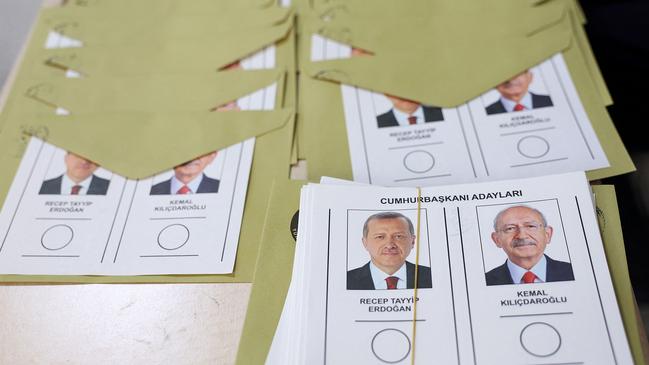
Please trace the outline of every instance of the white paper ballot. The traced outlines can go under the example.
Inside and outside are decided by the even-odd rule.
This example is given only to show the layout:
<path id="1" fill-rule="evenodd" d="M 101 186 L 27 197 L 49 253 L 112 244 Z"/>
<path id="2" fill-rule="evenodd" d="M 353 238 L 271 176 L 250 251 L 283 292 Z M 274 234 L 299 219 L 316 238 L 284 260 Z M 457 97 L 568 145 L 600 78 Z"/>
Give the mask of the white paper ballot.
<path id="1" fill-rule="evenodd" d="M 234 265 L 248 178 L 254 146 L 254 139 L 218 151 L 213 161 L 209 161 L 211 155 L 201 157 L 175 169 L 189 175 L 191 169 L 204 168 L 193 191 L 184 194 L 172 191 L 176 177 L 172 172 L 156 177 L 138 181 L 128 180 L 99 168 L 93 163 L 33 137 L 29 145 L 0 216 L 0 230 L 2 237 L 0 248 L 0 266 L 3 274 L 114 275 L 230 273 Z M 86 185 L 76 192 L 77 185 L 69 176 L 86 173 L 95 168 Z"/>
<path id="2" fill-rule="evenodd" d="M 414 355 L 415 363 L 470 364 L 630 364 L 632 360 L 608 270 L 587 179 L 582 172 L 536 178 L 422 188 L 420 199 L 416 189 L 366 186 L 312 184 L 303 188 L 295 266 L 290 292 L 290 310 L 284 312 L 278 344 L 282 344 L 269 363 L 377 364 L 382 363 L 410 364 Z M 282 359 L 287 343 L 296 349 Z"/>
<path id="3" fill-rule="evenodd" d="M 90 161 L 33 137 L 27 148 L 0 215 L 0 274 L 86 275 L 212 274 L 224 274 L 233 272 L 254 147 L 254 138 L 196 158 L 161 174 L 142 180 L 129 180 L 105 170 Z M 273 85 L 236 100 L 234 107 L 243 110 L 274 110 L 277 85 Z"/>
<path id="4" fill-rule="evenodd" d="M 550 59 L 516 76 L 477 98 L 456 108 L 442 108 L 342 84 L 341 89 L 353 176 L 355 181 L 386 186 L 427 186 L 545 175 L 574 171 L 585 171 L 608 167 L 609 163 L 583 107 L 561 54 L 557 54 Z M 311 44 L 311 61 L 318 61 L 352 57 L 352 48 L 314 34 Z"/>

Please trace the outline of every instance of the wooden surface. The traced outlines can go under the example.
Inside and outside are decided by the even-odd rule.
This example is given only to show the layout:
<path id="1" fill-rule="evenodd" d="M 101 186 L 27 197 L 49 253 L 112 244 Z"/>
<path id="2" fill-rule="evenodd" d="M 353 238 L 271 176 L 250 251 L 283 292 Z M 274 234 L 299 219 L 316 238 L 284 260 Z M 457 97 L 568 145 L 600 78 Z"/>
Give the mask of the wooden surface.
<path id="1" fill-rule="evenodd" d="M 43 286 L 0 286 L 0 364 L 230 364 L 234 363 L 251 285 L 247 284 L 156 284 L 152 285 L 65 285 Z"/>

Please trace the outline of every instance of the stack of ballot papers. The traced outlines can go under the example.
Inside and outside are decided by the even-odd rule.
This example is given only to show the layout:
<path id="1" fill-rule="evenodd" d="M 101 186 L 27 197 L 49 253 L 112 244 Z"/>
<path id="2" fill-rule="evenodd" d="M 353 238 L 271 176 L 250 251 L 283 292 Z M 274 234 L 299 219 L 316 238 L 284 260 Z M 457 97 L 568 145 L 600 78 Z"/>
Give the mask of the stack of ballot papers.
<path id="1" fill-rule="evenodd" d="M 311 184 L 302 188 L 293 275 L 284 308 L 266 364 L 341 363 L 386 363 L 587 364 L 629 364 L 633 362 L 607 264 L 591 190 L 583 172 L 544 177 L 420 188 L 394 188 L 361 186 L 329 180 L 323 184 Z"/>
<path id="2" fill-rule="evenodd" d="M 295 78 L 293 10 L 255 1 L 232 2 L 155 0 L 117 1 L 67 2 L 61 6 L 42 9 L 0 118 L 0 165 L 8 177 L 0 182 L 0 279 L 4 281 L 80 281 L 84 282 L 175 281 L 252 281 L 270 183 L 276 176 L 288 177 L 294 137 Z"/>

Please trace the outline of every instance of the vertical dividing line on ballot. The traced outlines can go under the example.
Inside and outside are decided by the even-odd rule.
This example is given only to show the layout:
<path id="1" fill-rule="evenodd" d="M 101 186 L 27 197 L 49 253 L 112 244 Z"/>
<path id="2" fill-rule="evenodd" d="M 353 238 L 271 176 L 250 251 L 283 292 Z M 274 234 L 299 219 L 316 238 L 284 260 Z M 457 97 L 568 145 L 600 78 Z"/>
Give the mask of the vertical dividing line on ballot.
<path id="1" fill-rule="evenodd" d="M 414 280 L 413 310 L 412 333 L 412 348 L 411 365 L 415 365 L 416 343 L 416 334 L 417 318 L 418 286 L 418 271 L 420 250 L 419 249 L 420 238 L 421 206 L 421 188 L 417 186 L 417 210 L 416 231 L 416 235 L 415 246 L 416 254 Z"/>

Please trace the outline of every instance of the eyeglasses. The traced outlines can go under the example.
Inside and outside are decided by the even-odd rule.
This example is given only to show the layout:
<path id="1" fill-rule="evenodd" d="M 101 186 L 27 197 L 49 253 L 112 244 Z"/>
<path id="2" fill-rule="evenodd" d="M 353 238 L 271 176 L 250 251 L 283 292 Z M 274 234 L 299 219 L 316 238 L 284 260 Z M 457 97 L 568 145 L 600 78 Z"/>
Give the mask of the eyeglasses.
<path id="1" fill-rule="evenodd" d="M 526 232 L 527 233 L 536 233 L 540 231 L 545 226 L 539 223 L 526 223 L 522 225 L 507 225 L 500 229 L 500 232 L 510 235 L 516 233 Z"/>

